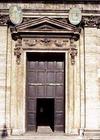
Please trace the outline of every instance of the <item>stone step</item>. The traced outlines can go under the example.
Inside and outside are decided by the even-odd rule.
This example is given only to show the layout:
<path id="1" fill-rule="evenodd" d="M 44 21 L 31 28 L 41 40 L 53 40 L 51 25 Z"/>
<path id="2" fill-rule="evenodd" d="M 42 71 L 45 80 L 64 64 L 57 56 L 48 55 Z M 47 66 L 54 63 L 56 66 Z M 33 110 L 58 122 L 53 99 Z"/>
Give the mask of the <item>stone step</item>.
<path id="1" fill-rule="evenodd" d="M 100 136 L 100 130 L 95 130 L 91 129 L 93 130 L 89 129 L 90 130 L 86 129 L 85 128 L 84 135 L 87 136 Z"/>
<path id="2" fill-rule="evenodd" d="M 94 136 L 100 136 L 100 132 L 85 132 L 84 135 L 87 136 L 91 136 L 89 135 Z"/>
<path id="3" fill-rule="evenodd" d="M 55 135 L 57 136 L 50 135 L 52 136 L 46 135 L 36 135 L 34 136 L 10 136 L 6 138 L 0 139 L 1 140 L 100 140 L 100 136 L 91 136 L 93 137 L 89 136 L 83 136 L 85 137 L 77 136 L 67 136 Z"/>
<path id="4" fill-rule="evenodd" d="M 39 133 L 53 133 L 52 128 L 51 130 L 50 126 L 44 126 L 46 127 L 42 126 L 38 126 L 37 131 Z"/>
<path id="5" fill-rule="evenodd" d="M 77 136 L 13 136 L 6 138 L 6 140 L 79 140 L 79 137 Z"/>

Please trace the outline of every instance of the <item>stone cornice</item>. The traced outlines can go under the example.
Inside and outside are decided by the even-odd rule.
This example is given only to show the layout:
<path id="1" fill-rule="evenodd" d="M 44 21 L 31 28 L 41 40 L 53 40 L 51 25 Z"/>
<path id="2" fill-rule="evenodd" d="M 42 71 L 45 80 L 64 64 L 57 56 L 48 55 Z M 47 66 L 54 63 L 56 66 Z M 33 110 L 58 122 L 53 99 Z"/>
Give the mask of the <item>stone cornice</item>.
<path id="1" fill-rule="evenodd" d="M 79 3 L 83 4 L 88 3 L 92 4 L 96 4 L 100 3 L 100 1 L 98 0 L 87 0 L 89 1 L 85 0 L 73 0 L 75 1 L 71 0 L 66 0 L 68 1 L 64 0 L 51 0 L 53 1 L 49 0 L 33 0 L 35 1 L 31 0 L 27 1 L 29 0 L 20 0 L 20 3 L 27 3 L 31 2 L 32 3 L 37 3 L 35 2 L 40 3 L 52 3 L 50 4 L 55 3 L 63 4 L 61 3 L 67 4 L 65 3 L 70 4 L 81 4 Z M 1 3 L 18 3 L 18 0 L 8 0 L 10 1 L 6 0 L 3 0 L 3 2 L 0 2 Z"/>
<path id="2" fill-rule="evenodd" d="M 51 37 L 49 36 L 56 37 L 57 37 L 61 35 L 65 38 L 72 38 L 72 37 L 76 40 L 78 40 L 80 35 L 80 30 L 81 32 L 80 28 L 72 25 L 66 20 L 68 19 L 58 19 L 46 17 L 41 18 L 41 17 L 39 18 L 35 18 L 35 19 L 30 18 L 24 19 L 22 23 L 20 25 L 16 26 L 10 26 L 12 37 L 15 41 L 20 36 L 21 38 L 29 36 L 34 37 L 41 37 L 39 36 L 43 37 L 45 35 Z"/>
<path id="3" fill-rule="evenodd" d="M 82 17 L 82 21 L 80 25 L 79 26 L 81 25 L 85 27 L 89 27 L 94 28 L 95 27 L 96 28 L 100 28 L 100 15 L 99 14 L 97 15 L 83 15 Z M 0 15 L 0 26 L 9 25 L 10 24 L 11 26 L 10 20 L 8 14 L 4 14 Z M 25 22 L 33 19 L 37 19 L 40 17 L 36 17 L 36 18 L 29 16 L 31 17 L 25 17 L 23 18 L 23 22 Z M 58 20 L 64 21 L 68 22 L 68 16 L 65 17 L 67 18 L 59 18 L 57 17 Z M 57 19 L 53 17 L 51 17 L 54 19 Z"/>
<path id="4" fill-rule="evenodd" d="M 33 17 L 31 18 L 35 17 L 33 18 L 38 17 L 42 16 L 40 17 L 44 16 L 43 17 L 45 16 L 57 18 L 56 17 L 60 18 L 58 17 L 60 17 L 64 18 L 65 16 L 68 17 L 68 12 L 69 14 L 70 6 L 69 9 L 61 10 L 46 9 L 22 9 L 23 13 L 23 16 L 26 17 Z M 85 16 L 90 16 L 91 15 L 96 16 L 100 16 L 100 10 L 87 10 L 81 9 L 82 11 L 82 15 Z M 0 9 L 0 15 L 8 15 L 9 14 L 9 10 L 7 9 Z"/>

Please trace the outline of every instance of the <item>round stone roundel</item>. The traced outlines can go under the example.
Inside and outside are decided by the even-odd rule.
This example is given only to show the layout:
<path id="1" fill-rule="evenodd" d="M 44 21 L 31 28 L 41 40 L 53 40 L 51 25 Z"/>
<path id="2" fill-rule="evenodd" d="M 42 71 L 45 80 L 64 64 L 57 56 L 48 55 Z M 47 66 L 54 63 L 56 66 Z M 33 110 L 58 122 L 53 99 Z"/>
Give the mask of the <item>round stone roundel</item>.
<path id="1" fill-rule="evenodd" d="M 79 8 L 75 7 L 74 7 L 70 9 L 69 14 L 69 19 L 70 23 L 74 25 L 78 25 L 81 21 L 82 17 L 81 10 Z"/>
<path id="2" fill-rule="evenodd" d="M 21 23 L 23 19 L 22 10 L 19 6 L 15 5 L 11 5 L 13 6 L 10 6 L 9 11 L 9 15 L 10 19 L 13 24 L 17 25 L 21 24 Z"/>

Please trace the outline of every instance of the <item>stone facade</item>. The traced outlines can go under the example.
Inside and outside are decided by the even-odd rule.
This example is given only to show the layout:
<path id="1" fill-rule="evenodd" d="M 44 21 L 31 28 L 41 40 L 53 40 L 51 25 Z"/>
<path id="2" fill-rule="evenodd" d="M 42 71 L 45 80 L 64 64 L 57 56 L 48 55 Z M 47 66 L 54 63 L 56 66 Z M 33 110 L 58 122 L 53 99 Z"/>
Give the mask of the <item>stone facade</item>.
<path id="1" fill-rule="evenodd" d="M 72 59 L 69 47 L 70 45 L 70 37 L 66 36 L 68 40 L 65 42 L 61 39 L 50 39 L 51 43 L 50 47 L 47 47 L 48 40 L 42 40 L 46 38 L 41 37 L 36 40 L 33 36 L 32 42 L 23 37 L 21 41 L 21 52 L 15 50 L 16 48 L 16 42 L 18 45 L 18 41 L 13 39 L 13 30 L 11 33 L 11 25 L 9 28 L 7 21 L 9 19 L 8 14 L 8 10 L 11 4 L 12 3 L 1 3 L 0 6 L 1 15 L 0 16 L 0 31 L 1 35 L 0 40 L 0 46 L 1 50 L 0 53 L 0 84 L 0 129 L 3 129 L 4 124 L 6 124 L 10 134 L 22 134 L 26 132 L 26 128 L 25 123 L 26 122 L 25 115 L 25 111 L 26 105 L 25 107 L 26 95 L 26 52 L 61 52 L 65 53 L 66 58 L 65 59 L 65 134 L 79 134 L 79 130 L 83 128 L 85 135 L 88 130 L 95 132 L 99 132 L 100 136 L 100 50 L 99 46 L 100 42 L 100 28 L 99 30 L 100 22 L 100 11 L 97 9 L 100 9 L 100 5 L 94 4 L 75 4 L 77 5 L 69 4 L 54 4 L 32 3 L 31 4 L 25 3 L 16 3 L 23 9 L 23 13 L 25 24 L 23 23 L 16 28 L 21 34 L 21 30 L 25 31 L 31 26 L 26 27 L 30 20 L 34 21 L 36 19 L 44 18 L 42 23 L 46 23 L 44 21 L 52 23 L 56 20 L 51 19 L 57 19 L 60 23 L 65 22 L 69 24 L 66 19 L 68 16 L 68 12 L 71 7 L 76 6 L 82 10 L 83 20 L 82 18 L 83 24 L 78 27 L 81 31 L 79 34 L 79 38 L 74 42 L 76 46 L 77 50 L 77 55 L 75 55 L 75 63 L 73 66 L 71 63 Z M 17 57 L 20 58 L 20 64 L 16 64 Z M 33 28 L 35 28 L 33 21 L 30 25 L 33 25 L 32 31 L 34 32 Z M 66 48 L 62 47 L 60 49 L 59 45 L 63 45 L 63 42 Z M 64 26 L 64 31 L 66 28 L 66 34 L 68 29 L 68 28 Z M 58 24 L 57 26 L 61 27 L 63 24 Z M 41 46 L 41 40 L 45 42 Z M 37 26 L 39 21 L 37 20 Z M 36 46 L 36 41 L 38 42 Z M 5 16 L 6 18 L 2 17 Z"/>

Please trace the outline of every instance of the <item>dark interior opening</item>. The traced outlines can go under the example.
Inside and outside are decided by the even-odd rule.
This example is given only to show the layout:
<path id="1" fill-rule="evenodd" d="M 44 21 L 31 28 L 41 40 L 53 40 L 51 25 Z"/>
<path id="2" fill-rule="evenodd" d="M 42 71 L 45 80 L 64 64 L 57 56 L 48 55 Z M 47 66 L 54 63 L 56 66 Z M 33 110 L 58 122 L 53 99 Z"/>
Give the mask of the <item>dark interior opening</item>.
<path id="1" fill-rule="evenodd" d="M 32 52 L 28 52 L 27 54 L 27 58 L 28 62 L 31 61 L 29 62 L 34 61 L 64 61 L 65 59 L 65 54 L 63 53 L 50 53 L 44 52 L 46 53 L 38 52 L 32 53 L 34 52 L 30 53 Z"/>
<path id="2" fill-rule="evenodd" d="M 38 99 L 37 100 L 37 117 L 36 115 L 37 123 L 37 127 L 40 126 L 50 126 L 53 132 L 54 130 L 54 99 L 43 99 L 45 98 L 41 99 L 40 98 Z"/>

